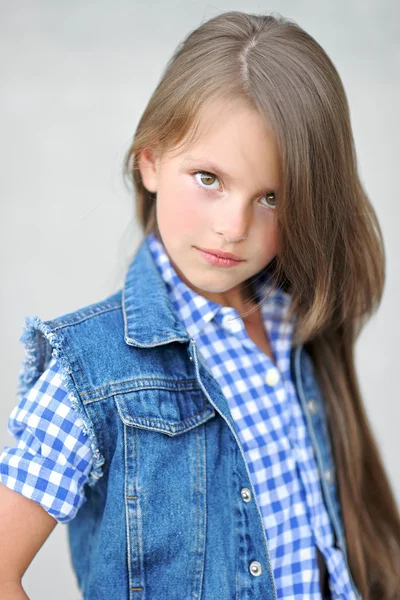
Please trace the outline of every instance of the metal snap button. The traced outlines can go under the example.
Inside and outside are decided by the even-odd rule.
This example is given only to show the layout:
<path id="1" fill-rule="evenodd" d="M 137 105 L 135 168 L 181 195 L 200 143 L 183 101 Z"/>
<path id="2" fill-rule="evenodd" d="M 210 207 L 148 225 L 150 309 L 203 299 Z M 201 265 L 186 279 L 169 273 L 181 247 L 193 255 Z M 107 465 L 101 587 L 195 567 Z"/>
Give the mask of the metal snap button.
<path id="1" fill-rule="evenodd" d="M 251 500 L 251 491 L 247 488 L 245 487 L 241 489 L 241 496 L 243 500 L 243 501 L 248 502 Z"/>
<path id="2" fill-rule="evenodd" d="M 254 576 L 260 576 L 262 572 L 262 566 L 260 562 L 258 561 L 252 561 L 249 566 L 250 573 Z"/>
<path id="3" fill-rule="evenodd" d="M 275 386 L 277 383 L 279 379 L 279 373 L 276 367 L 271 367 L 273 368 L 268 369 L 265 379 L 266 383 L 271 386 Z"/>
<path id="4" fill-rule="evenodd" d="M 316 414 L 318 411 L 317 405 L 314 399 L 310 398 L 307 403 L 308 409 L 311 414 Z"/>

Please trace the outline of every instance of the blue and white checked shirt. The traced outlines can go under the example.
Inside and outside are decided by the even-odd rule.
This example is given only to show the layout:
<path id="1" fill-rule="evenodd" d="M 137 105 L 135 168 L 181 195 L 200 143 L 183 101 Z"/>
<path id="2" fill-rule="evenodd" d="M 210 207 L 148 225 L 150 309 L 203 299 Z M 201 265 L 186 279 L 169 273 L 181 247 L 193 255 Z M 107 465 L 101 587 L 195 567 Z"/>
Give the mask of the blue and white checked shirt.
<path id="1" fill-rule="evenodd" d="M 147 239 L 156 264 L 164 280 L 172 303 L 189 334 L 195 341 L 205 362 L 227 399 L 244 451 L 262 515 L 268 541 L 271 564 L 274 572 L 278 598 L 293 599 L 304 598 L 321 599 L 316 544 L 324 556 L 329 574 L 332 599 L 355 600 L 342 551 L 334 546 L 334 537 L 322 493 L 318 470 L 303 414 L 290 377 L 290 354 L 292 338 L 293 319 L 285 328 L 282 321 L 291 299 L 283 290 L 275 290 L 260 308 L 276 364 L 250 339 L 236 309 L 212 302 L 189 288 L 176 273 L 162 245 L 153 233 Z M 59 522 L 70 522 L 85 501 L 84 486 L 91 468 L 91 448 L 80 419 L 71 406 L 62 381 L 59 362 L 53 358 L 47 369 L 14 409 L 9 417 L 8 430 L 18 441 L 17 448 L 5 447 L 0 457 L 0 481 L 39 503 Z M 266 291 L 262 277 L 255 284 L 256 293 L 261 299 Z"/>
<path id="2" fill-rule="evenodd" d="M 58 522 L 66 522 L 72 519 L 81 505 L 86 501 L 83 488 L 87 480 L 92 464 L 92 453 L 87 436 L 82 429 L 83 423 L 70 403 L 62 378 L 59 361 L 52 358 L 47 368 L 11 412 L 8 422 L 8 431 L 18 442 L 17 447 L 5 446 L 0 457 L 0 482 L 42 505 Z"/>

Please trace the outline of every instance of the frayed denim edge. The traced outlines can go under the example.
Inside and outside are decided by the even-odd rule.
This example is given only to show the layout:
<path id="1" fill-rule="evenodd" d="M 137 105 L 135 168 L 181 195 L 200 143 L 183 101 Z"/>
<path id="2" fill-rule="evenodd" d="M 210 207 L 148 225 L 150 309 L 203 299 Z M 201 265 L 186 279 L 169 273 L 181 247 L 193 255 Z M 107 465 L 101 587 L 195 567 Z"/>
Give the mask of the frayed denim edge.
<path id="1" fill-rule="evenodd" d="M 37 330 L 43 335 L 52 348 L 52 356 L 60 361 L 61 367 L 61 376 L 64 382 L 68 396 L 73 407 L 82 421 L 82 428 L 90 440 L 91 447 L 93 454 L 93 465 L 88 477 L 88 485 L 92 487 L 103 476 L 103 472 L 101 468 L 105 461 L 104 457 L 101 455 L 92 423 L 84 407 L 76 394 L 76 388 L 71 375 L 72 369 L 61 343 L 57 334 L 37 316 L 31 317 L 25 316 L 25 326 L 19 341 L 25 345 L 25 354 L 23 358 L 21 370 L 18 375 L 18 394 L 20 397 L 26 393 L 41 374 L 39 362 L 40 356 L 38 349 L 38 345 Z"/>

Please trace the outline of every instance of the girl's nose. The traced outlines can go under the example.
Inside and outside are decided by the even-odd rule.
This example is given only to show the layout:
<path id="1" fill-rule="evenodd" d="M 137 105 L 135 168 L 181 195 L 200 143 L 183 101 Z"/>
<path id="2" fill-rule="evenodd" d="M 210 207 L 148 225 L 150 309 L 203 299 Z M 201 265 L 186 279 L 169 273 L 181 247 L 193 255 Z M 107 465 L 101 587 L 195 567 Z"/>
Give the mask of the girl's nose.
<path id="1" fill-rule="evenodd" d="M 235 238 L 228 238 L 227 235 L 223 234 L 225 239 L 228 243 L 232 243 L 240 241 L 247 238 L 247 235 L 245 235 Z"/>
<path id="2" fill-rule="evenodd" d="M 223 235 L 227 242 L 236 242 L 247 238 L 250 221 L 249 208 L 243 205 L 243 203 L 237 202 L 235 207 L 233 203 L 228 202 L 225 208 L 219 216 L 219 221 L 220 225 L 215 227 L 215 230 L 218 234 Z"/>

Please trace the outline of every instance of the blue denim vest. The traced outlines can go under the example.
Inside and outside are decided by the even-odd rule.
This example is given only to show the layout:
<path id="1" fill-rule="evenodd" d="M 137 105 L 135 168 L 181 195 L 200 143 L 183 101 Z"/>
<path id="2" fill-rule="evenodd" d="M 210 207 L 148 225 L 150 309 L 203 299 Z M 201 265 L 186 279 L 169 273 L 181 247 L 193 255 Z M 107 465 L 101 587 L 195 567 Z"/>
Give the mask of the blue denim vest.
<path id="1" fill-rule="evenodd" d="M 104 300 L 48 321 L 33 317 L 22 339 L 27 347 L 19 384 L 25 389 L 43 372 L 52 354 L 60 359 L 68 376 L 67 387 L 72 402 L 82 418 L 94 452 L 94 465 L 85 491 L 87 500 L 67 525 L 73 566 L 85 600 L 212 600 L 239 599 L 276 600 L 277 596 L 268 551 L 268 541 L 242 446 L 226 400 L 220 387 L 207 368 L 168 298 L 164 283 L 146 244 L 142 242 L 130 265 L 122 289 Z M 335 536 L 335 543 L 347 557 L 333 458 L 323 399 L 315 377 L 311 360 L 304 346 L 292 347 L 291 366 L 293 382 L 305 416 L 320 472 L 325 501 Z M 255 560 L 262 564 L 256 573 L 250 567 Z"/>

